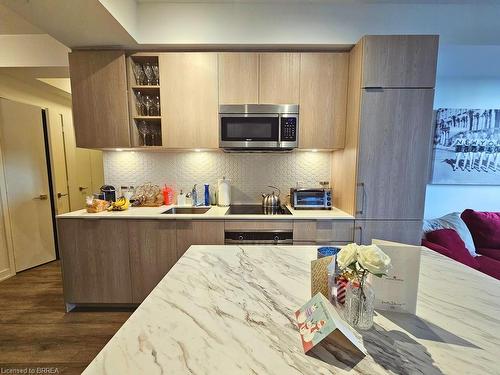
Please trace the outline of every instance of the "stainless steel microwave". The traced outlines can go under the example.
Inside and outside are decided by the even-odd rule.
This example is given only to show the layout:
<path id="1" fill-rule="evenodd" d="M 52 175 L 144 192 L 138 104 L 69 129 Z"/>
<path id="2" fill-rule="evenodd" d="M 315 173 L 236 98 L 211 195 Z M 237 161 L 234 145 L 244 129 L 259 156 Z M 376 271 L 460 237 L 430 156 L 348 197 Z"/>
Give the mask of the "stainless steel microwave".
<path id="1" fill-rule="evenodd" d="M 298 146 L 299 106 L 297 105 L 245 104 L 247 105 L 220 105 L 219 110 L 220 135 L 219 142 L 219 147 L 231 151 L 243 151 L 247 150 L 264 151 L 279 151 L 292 150 Z"/>

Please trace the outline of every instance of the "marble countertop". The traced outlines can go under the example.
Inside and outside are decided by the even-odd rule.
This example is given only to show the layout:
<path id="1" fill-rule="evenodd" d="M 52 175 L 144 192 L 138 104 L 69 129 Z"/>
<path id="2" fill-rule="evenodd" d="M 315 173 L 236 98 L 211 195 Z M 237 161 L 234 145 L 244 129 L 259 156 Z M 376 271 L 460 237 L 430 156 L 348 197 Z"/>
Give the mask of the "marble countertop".
<path id="1" fill-rule="evenodd" d="M 84 209 L 58 215 L 57 218 L 77 218 L 100 219 L 110 219 L 117 218 L 122 219 L 126 218 L 137 219 L 163 219 L 167 220 L 176 219 L 213 219 L 226 220 L 230 219 L 277 220 L 297 219 L 306 220 L 332 220 L 336 219 L 345 220 L 354 220 L 354 217 L 336 208 L 329 210 L 294 210 L 291 206 L 287 206 L 293 215 L 225 215 L 229 207 L 225 207 L 211 206 L 209 210 L 203 214 L 161 214 L 175 205 L 165 206 L 157 207 L 131 207 L 125 211 L 120 211 L 93 213 L 89 213 Z"/>
<path id="2" fill-rule="evenodd" d="M 163 279 L 85 370 L 84 374 L 206 374 L 360 374 L 499 374 L 500 322 L 500 282 L 488 276 L 424 248 L 421 259 L 417 316 L 385 312 L 376 314 L 374 328 L 362 334 L 369 355 L 357 361 L 339 351 L 329 364 L 304 354 L 292 314 L 310 298 L 310 261 L 316 257 L 316 247 L 212 246 L 192 246 Z"/>

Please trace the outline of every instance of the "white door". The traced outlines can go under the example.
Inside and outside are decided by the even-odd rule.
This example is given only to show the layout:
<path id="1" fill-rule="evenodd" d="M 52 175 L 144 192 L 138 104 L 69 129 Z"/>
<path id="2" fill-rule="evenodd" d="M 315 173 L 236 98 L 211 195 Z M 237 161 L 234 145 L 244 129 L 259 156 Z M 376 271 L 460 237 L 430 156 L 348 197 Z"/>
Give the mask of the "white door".
<path id="1" fill-rule="evenodd" d="M 55 259 L 55 250 L 50 191 L 45 149 L 44 133 L 41 108 L 4 99 L 0 99 L 0 145 L 3 156 L 8 207 L 11 226 L 11 231 L 16 272 L 42 264 Z"/>

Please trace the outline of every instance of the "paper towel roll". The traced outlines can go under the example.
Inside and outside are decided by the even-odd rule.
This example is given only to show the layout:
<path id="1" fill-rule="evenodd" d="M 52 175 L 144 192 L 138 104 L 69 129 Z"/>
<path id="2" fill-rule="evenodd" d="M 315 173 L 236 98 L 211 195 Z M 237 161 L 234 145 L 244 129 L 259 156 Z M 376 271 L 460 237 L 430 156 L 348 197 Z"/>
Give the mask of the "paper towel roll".
<path id="1" fill-rule="evenodd" d="M 221 206 L 226 207 L 230 205 L 231 197 L 231 191 L 230 180 L 229 180 L 224 177 L 222 178 L 224 179 L 219 179 L 218 182 L 218 206 Z"/>

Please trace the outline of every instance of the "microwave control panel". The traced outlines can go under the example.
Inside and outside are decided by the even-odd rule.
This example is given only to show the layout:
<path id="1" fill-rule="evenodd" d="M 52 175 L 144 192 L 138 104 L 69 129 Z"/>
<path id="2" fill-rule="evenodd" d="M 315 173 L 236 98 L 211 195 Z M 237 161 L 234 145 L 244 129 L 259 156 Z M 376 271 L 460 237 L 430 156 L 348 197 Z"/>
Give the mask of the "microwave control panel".
<path id="1" fill-rule="evenodd" d="M 296 117 L 282 117 L 281 120 L 281 141 L 296 141 L 297 119 Z"/>

